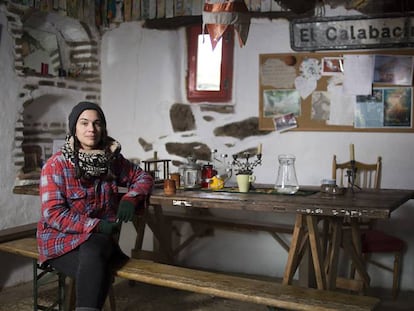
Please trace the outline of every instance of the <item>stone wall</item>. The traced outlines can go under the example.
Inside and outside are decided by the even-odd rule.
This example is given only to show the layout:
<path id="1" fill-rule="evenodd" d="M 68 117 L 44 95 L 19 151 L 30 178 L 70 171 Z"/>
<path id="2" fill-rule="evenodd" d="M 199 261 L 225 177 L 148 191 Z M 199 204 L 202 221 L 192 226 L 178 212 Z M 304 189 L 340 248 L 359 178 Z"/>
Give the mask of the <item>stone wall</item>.
<path id="1" fill-rule="evenodd" d="M 79 30 L 87 34 L 87 40 L 83 37 L 78 40 L 65 34 L 63 29 L 55 28 L 56 33 L 59 37 L 60 53 L 67 54 L 70 62 L 70 68 L 61 68 L 67 73 L 63 76 L 58 76 L 47 73 L 43 73 L 31 70 L 25 67 L 23 56 L 23 32 L 24 23 L 30 14 L 39 14 L 36 10 L 29 10 L 9 4 L 0 6 L 1 10 L 6 14 L 8 22 L 2 31 L 8 31 L 14 42 L 14 67 L 22 88 L 16 92 L 16 102 L 10 104 L 15 105 L 19 113 L 15 128 L 14 164 L 17 177 L 25 183 L 32 181 L 37 182 L 41 164 L 44 159 L 51 155 L 53 142 L 57 139 L 64 139 L 67 129 L 67 125 L 65 119 L 58 121 L 53 116 L 46 121 L 38 116 L 45 115 L 52 110 L 51 105 L 59 105 L 59 101 L 69 102 L 73 99 L 89 100 L 99 103 L 101 90 L 100 71 L 99 35 L 85 24 L 81 24 L 77 21 L 70 20 L 66 17 L 59 17 L 63 22 L 59 25 L 64 27 L 66 20 L 73 28 L 73 24 L 78 24 Z M 52 22 L 48 18 L 52 20 L 57 18 L 44 12 L 44 23 Z M 72 105 L 76 103 L 72 101 Z"/>

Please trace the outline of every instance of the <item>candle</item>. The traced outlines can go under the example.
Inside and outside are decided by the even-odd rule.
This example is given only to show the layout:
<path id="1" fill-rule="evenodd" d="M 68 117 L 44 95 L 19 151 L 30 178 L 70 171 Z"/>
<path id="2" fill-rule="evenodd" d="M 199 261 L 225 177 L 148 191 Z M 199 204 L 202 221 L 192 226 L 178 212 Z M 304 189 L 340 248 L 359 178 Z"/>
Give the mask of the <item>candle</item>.
<path id="1" fill-rule="evenodd" d="M 355 157 L 354 144 L 350 144 L 350 160 L 353 161 L 355 160 Z"/>
<path id="2" fill-rule="evenodd" d="M 262 144 L 261 142 L 258 146 L 257 150 L 257 154 L 262 154 Z"/>

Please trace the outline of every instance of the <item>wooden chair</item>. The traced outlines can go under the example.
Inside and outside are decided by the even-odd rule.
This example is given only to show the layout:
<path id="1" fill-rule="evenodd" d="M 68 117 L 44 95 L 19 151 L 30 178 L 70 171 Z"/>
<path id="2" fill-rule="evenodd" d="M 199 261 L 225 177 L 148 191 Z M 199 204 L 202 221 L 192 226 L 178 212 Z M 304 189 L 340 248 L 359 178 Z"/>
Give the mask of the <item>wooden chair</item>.
<path id="1" fill-rule="evenodd" d="M 393 273 L 393 279 L 392 292 L 393 300 L 397 298 L 399 291 L 401 268 L 401 260 L 407 244 L 402 240 L 396 237 L 383 232 L 374 228 L 374 223 L 359 218 L 358 224 L 361 229 L 360 244 L 361 252 L 366 263 L 370 263 L 380 268 L 384 269 Z M 356 172 L 354 184 L 362 189 L 367 188 L 376 189 L 380 188 L 382 163 L 381 162 L 381 157 L 377 157 L 377 163 L 367 164 L 355 161 L 354 166 Z M 342 163 L 338 163 L 334 154 L 332 166 L 332 178 L 337 181 L 338 186 L 343 187 L 351 187 L 350 182 L 349 175 L 352 168 L 351 161 Z M 381 263 L 371 258 L 374 253 L 393 253 L 394 259 L 392 267 Z M 351 268 L 351 277 L 355 276 L 355 269 Z M 355 191 L 359 191 L 357 188 Z"/>
<path id="2" fill-rule="evenodd" d="M 354 182 L 354 184 L 362 188 L 367 188 L 376 189 L 380 188 L 381 174 L 382 166 L 381 157 L 378 157 L 376 163 L 372 164 L 366 164 L 361 162 L 355 161 L 356 175 Z M 336 155 L 333 156 L 332 171 L 332 179 L 336 179 L 338 187 L 350 187 L 349 180 L 348 176 L 352 168 L 351 161 L 346 162 L 342 163 L 337 163 Z"/>

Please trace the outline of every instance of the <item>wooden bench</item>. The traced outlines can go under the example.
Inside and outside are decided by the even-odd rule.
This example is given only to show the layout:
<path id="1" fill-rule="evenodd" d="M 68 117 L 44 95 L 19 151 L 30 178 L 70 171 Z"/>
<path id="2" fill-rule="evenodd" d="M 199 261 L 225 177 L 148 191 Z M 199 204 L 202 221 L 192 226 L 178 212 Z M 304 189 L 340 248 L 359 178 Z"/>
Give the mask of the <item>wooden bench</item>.
<path id="1" fill-rule="evenodd" d="M 116 271 L 116 276 L 129 280 L 150 284 L 178 289 L 230 299 L 259 304 L 271 307 L 289 310 L 313 310 L 328 311 L 336 310 L 351 311 L 374 310 L 381 300 L 373 297 L 351 295 L 338 292 L 324 291 L 314 289 L 283 285 L 273 282 L 235 276 L 231 276 L 220 273 L 209 272 L 157 263 L 147 260 L 131 258 L 123 267 Z M 37 260 L 38 256 L 37 243 L 35 237 L 26 237 L 0 243 L 0 251 L 11 253 Z"/>
<path id="2" fill-rule="evenodd" d="M 6 229 L 0 230 L 0 243 L 3 242 L 18 239 L 23 237 L 34 236 L 35 236 L 37 228 L 37 223 L 29 223 L 31 224 L 22 225 Z"/>
<path id="3" fill-rule="evenodd" d="M 24 242 L 20 245 L 20 241 L 25 241 L 27 238 L 32 244 L 35 240 L 37 223 L 32 223 L 24 225 L 18 226 L 6 229 L 0 230 L 0 244 L 15 241 L 18 243 L 13 249 L 12 245 L 6 246 L 5 251 L 13 254 L 32 259 L 33 273 L 33 310 L 49 310 L 51 311 L 56 310 L 62 311 L 65 298 L 65 276 L 49 267 L 44 267 L 40 268 L 38 264 L 38 258 L 37 249 L 33 249 L 32 246 L 26 250 L 26 243 Z M 40 304 L 38 297 L 39 288 L 42 283 L 49 284 L 54 280 L 57 284 L 57 291 L 55 299 L 48 306 Z"/>

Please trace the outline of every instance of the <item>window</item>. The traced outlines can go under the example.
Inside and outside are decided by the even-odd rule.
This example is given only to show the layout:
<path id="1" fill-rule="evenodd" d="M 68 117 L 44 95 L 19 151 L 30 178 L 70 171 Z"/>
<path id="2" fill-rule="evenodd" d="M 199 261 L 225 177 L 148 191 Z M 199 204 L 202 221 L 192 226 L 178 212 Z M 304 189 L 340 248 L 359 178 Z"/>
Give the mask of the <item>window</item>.
<path id="1" fill-rule="evenodd" d="M 213 51 L 209 35 L 205 32 L 203 36 L 201 29 L 202 25 L 194 25 L 187 28 L 188 53 L 187 97 L 190 102 L 227 102 L 231 101 L 232 89 L 233 59 L 234 31 L 232 26 L 229 26 L 223 36 L 217 44 Z"/>

